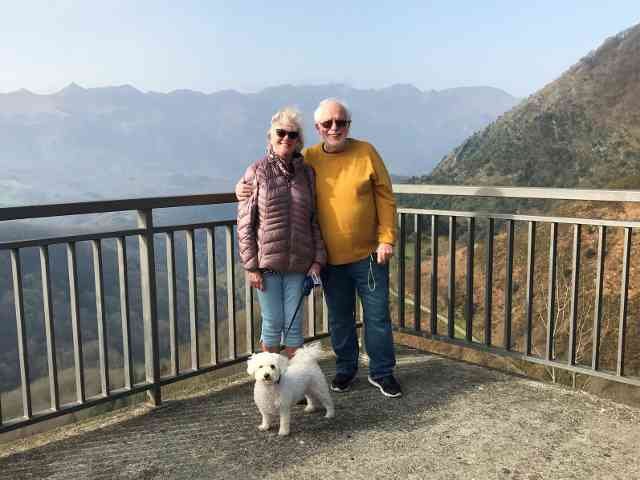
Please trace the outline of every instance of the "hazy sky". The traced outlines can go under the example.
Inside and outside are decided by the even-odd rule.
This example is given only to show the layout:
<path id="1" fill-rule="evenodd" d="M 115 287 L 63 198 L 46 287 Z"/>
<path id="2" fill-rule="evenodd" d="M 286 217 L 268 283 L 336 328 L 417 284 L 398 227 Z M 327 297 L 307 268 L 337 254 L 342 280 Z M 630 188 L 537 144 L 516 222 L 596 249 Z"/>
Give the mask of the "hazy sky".
<path id="1" fill-rule="evenodd" d="M 85 87 L 130 84 L 140 89 L 166 92 L 177 89 L 191 89 L 208 92 L 231 88 L 248 92 L 279 84 L 312 84 L 339 82 L 362 88 L 378 88 L 397 83 L 411 83 L 422 89 L 439 89 L 462 86 L 485 85 L 501 88 L 516 96 L 525 96 L 547 84 L 609 36 L 640 22 L 639 0 L 426 1 L 324 0 L 304 1 L 106 0 L 0 0 L 0 93 L 25 88 L 38 93 L 53 93 L 73 81 Z"/>

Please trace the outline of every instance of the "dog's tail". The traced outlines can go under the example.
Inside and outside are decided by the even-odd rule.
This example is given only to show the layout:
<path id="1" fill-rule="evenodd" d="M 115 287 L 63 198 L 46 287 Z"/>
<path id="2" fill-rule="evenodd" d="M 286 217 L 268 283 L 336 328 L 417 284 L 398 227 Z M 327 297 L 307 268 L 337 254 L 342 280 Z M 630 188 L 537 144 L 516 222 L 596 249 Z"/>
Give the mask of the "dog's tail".
<path id="1" fill-rule="evenodd" d="M 291 360 L 289 365 L 311 362 L 317 362 L 322 355 L 322 347 L 319 342 L 315 342 L 298 349 Z"/>

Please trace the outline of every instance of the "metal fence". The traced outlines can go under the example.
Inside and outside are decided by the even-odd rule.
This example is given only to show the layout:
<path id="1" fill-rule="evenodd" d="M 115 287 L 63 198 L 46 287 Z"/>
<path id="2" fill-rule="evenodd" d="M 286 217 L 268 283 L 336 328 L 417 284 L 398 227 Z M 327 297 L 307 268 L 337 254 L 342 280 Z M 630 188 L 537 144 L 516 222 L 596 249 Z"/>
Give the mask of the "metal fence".
<path id="1" fill-rule="evenodd" d="M 15 315 L 21 415 L 11 417 L 0 410 L 0 433 L 144 391 L 155 406 L 161 402 L 161 386 L 244 361 L 256 347 L 254 299 L 236 262 L 234 220 L 228 220 L 160 226 L 154 224 L 154 212 L 168 208 L 235 203 L 234 194 L 215 194 L 8 208 L 0 208 L 0 229 L 6 221 L 120 212 L 136 212 L 136 228 L 49 238 L 24 239 L 0 243 L 0 254 L 9 255 L 10 271 L 0 272 L 10 286 Z M 634 229 L 640 228 L 640 222 L 632 221 L 400 208 L 398 212 L 398 242 L 391 288 L 398 298 L 392 304 L 395 329 L 401 332 L 570 371 L 640 386 L 640 380 L 628 367 L 639 362 L 640 354 L 628 346 L 637 341 L 637 312 L 629 309 L 630 273 L 634 266 L 632 249 Z M 396 194 L 640 203 L 640 192 L 561 189 L 393 185 Z M 37 403 L 47 402 L 48 409 L 35 410 L 30 371 L 29 332 L 26 327 L 21 252 L 37 248 L 48 387 Z M 65 314 L 71 323 L 74 397 L 72 402 L 61 402 L 55 331 L 60 320 L 53 311 L 50 248 L 65 249 L 69 309 Z M 97 326 L 98 369 L 94 379 L 100 388 L 96 395 L 87 394 L 87 369 L 83 362 L 84 339 L 79 302 L 81 287 L 78 283 L 78 243 L 89 243 Z M 106 241 L 115 243 L 122 359 L 122 387 L 112 388 L 103 276 L 103 246 Z M 144 380 L 136 382 L 132 352 L 129 287 L 132 251 L 126 245 L 136 241 L 144 343 Z M 328 335 L 327 305 L 317 296 L 310 296 L 307 306 L 307 341 Z M 176 267 L 186 267 L 188 345 L 179 345 Z M 199 311 L 197 261 L 196 235 L 204 231 L 206 266 L 207 312 Z M 159 299 L 168 311 L 168 357 L 161 375 L 158 317 Z M 606 267 L 616 264 L 617 308 L 615 327 L 603 331 L 603 317 L 611 325 L 611 307 L 604 308 L 613 291 Z M 615 330 L 614 367 L 601 364 L 602 341 Z M 225 282 L 226 318 L 218 319 L 218 272 Z M 596 245 L 590 257 L 594 268 L 585 268 L 585 231 L 590 229 Z M 158 299 L 158 257 L 164 257 L 166 298 Z M 176 237 L 184 238 L 186 265 L 176 265 Z M 216 235 L 224 239 L 224 266 L 216 262 Z M 607 238 L 619 238 L 620 256 L 608 255 Z M 237 298 L 244 298 L 244 324 L 238 326 Z M 559 279 L 566 278 L 565 303 L 559 304 Z M 560 229 L 571 229 L 570 248 L 565 245 Z M 208 313 L 209 331 L 202 333 L 200 317 Z M 208 352 L 200 351 L 199 337 L 208 336 Z M 181 346 L 187 349 L 188 363 L 178 360 Z M 518 269 L 518 245 L 525 249 Z M 546 271 L 542 288 L 536 279 Z M 522 275 L 523 290 L 513 278 Z M 589 283 L 589 295 L 580 292 Z M 563 264 L 565 256 L 570 256 L 569 266 Z M 549 245 L 540 246 L 546 235 Z M 621 235 L 608 235 L 620 229 Z M 226 329 L 221 339 L 220 326 Z"/>
<path id="2" fill-rule="evenodd" d="M 235 219 L 165 226 L 154 226 L 154 211 L 165 208 L 228 204 L 236 202 L 234 194 L 215 194 L 174 197 L 77 203 L 0 209 L 0 229 L 6 221 L 115 212 L 136 212 L 137 228 L 50 238 L 27 239 L 0 243 L 0 252 L 10 256 L 10 272 L 0 272 L 4 276 L 10 277 L 15 317 L 21 405 L 21 416 L 5 419 L 0 401 L 0 433 L 127 396 L 145 392 L 153 405 L 161 404 L 161 386 L 244 361 L 256 348 L 256 334 L 253 292 L 243 280 L 235 249 Z M 39 256 L 42 306 L 48 377 L 47 400 L 48 408 L 34 412 L 34 400 L 41 404 L 43 399 L 34 397 L 31 386 L 35 380 L 30 372 L 29 339 L 35 333 L 26 329 L 21 252 L 36 247 Z M 61 400 L 56 343 L 56 325 L 61 318 L 54 318 L 49 251 L 54 246 L 65 246 L 68 279 L 64 279 L 68 289 L 73 351 L 74 400 L 63 404 Z M 115 241 L 122 347 L 123 387 L 111 389 L 107 328 L 105 316 L 103 269 L 103 244 L 107 241 Z M 128 275 L 131 262 L 128 258 L 127 239 L 137 239 L 138 247 L 137 253 L 144 333 L 144 380 L 136 383 L 134 377 L 134 363 L 132 357 Z M 79 304 L 80 288 L 91 288 L 95 290 L 95 315 L 97 326 L 99 393 L 91 396 L 86 393 L 87 371 L 83 362 L 83 334 Z M 190 360 L 187 367 L 180 368 L 179 356 L 175 236 L 183 231 L 186 247 L 189 341 L 188 347 Z M 200 338 L 196 265 L 197 258 L 195 236 L 199 230 L 206 233 L 206 250 L 209 332 L 209 352 L 199 352 Z M 317 308 L 318 295 L 311 295 L 306 303 L 307 323 L 304 339 L 308 341 L 326 336 L 328 331 L 326 308 Z M 166 302 L 169 326 L 169 372 L 161 376 L 157 309 L 159 301 Z M 81 242 L 89 242 L 93 274 L 93 285 L 78 286 L 78 269 L 77 246 Z M 220 339 L 219 330 L 217 280 L 219 270 L 223 270 L 226 286 L 226 335 Z M 163 255 L 155 250 L 164 242 L 167 285 L 167 298 L 157 299 L 157 258 Z M 225 265 L 218 266 L 216 261 L 216 232 L 223 231 Z M 238 325 L 237 295 L 244 295 L 244 325 Z M 224 359 L 221 354 L 220 344 L 226 344 Z M 201 362 L 202 353 L 208 354 L 208 362 Z M 238 332 L 244 331 L 245 339 L 238 339 Z M 14 321 L 4 317 L 1 321 Z"/>
<path id="3" fill-rule="evenodd" d="M 397 262 L 397 329 L 405 333 L 416 334 L 439 341 L 524 360 L 545 366 L 639 386 L 638 363 L 640 356 L 638 337 L 638 310 L 629 308 L 630 274 L 637 266 L 632 249 L 633 232 L 640 227 L 640 221 L 573 218 L 555 216 L 506 214 L 400 208 L 398 212 L 399 250 Z M 640 202 L 640 192 L 630 191 L 424 185 L 394 185 L 395 194 L 585 201 L 592 202 Z M 521 305 L 514 304 L 514 241 L 516 229 L 527 239 L 520 243 L 526 250 L 521 266 L 525 287 Z M 604 366 L 601 359 L 603 340 L 607 340 L 612 360 Z M 595 246 L 585 258 L 586 229 L 591 231 Z M 562 301 L 558 298 L 560 274 L 566 278 Z M 605 317 L 605 291 L 607 300 L 616 307 L 615 314 L 609 309 Z M 565 229 L 563 248 L 559 253 L 559 228 Z M 503 247 L 498 258 L 494 248 L 498 235 Z M 559 274 L 559 259 L 562 255 L 567 260 Z M 478 222 L 483 222 L 482 237 L 477 237 Z M 496 294 L 500 295 L 501 308 L 496 313 Z M 541 340 L 539 351 L 534 353 L 536 340 Z M 476 258 L 479 245 L 483 252 L 483 258 Z M 412 278 L 407 282 L 407 269 L 412 269 Z M 496 266 L 500 266 L 500 279 L 495 276 Z M 603 318 L 610 327 L 603 333 Z M 518 339 L 514 335 L 514 325 L 518 326 Z M 413 292 L 408 292 L 408 283 L 413 283 Z M 565 331 L 558 323 L 565 319 Z M 516 320 L 514 312 L 518 307 L 520 314 Z M 427 282 L 431 285 L 428 290 L 422 285 Z M 444 263 L 447 271 L 439 273 Z M 544 325 L 535 328 L 540 319 Z M 517 340 L 523 344 L 516 349 Z M 410 253 L 413 261 L 406 261 Z M 462 263 L 464 272 L 458 271 Z M 640 285 L 634 285 L 635 293 Z"/>

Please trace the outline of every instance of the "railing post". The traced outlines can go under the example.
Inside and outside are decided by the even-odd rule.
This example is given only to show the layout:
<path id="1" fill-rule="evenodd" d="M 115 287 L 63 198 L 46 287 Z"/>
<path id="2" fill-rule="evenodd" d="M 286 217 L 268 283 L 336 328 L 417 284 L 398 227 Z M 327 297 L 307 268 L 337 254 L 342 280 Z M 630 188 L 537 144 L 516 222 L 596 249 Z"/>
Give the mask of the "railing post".
<path id="1" fill-rule="evenodd" d="M 32 416 L 32 407 L 30 383 L 29 370 L 29 358 L 25 316 L 24 313 L 24 303 L 21 267 L 20 252 L 18 248 L 10 250 L 13 282 L 14 304 L 16 319 L 16 330 L 18 341 L 18 351 L 23 413 L 24 419 L 30 419 Z"/>
<path id="2" fill-rule="evenodd" d="M 485 272 L 485 298 L 484 341 L 486 346 L 491 346 L 492 338 L 493 281 L 494 233 L 494 219 L 489 217 L 488 224 L 486 241 Z M 507 267 L 505 275 L 508 280 L 505 292 L 512 287 L 510 278 L 511 274 L 512 262 L 509 257 L 512 259 L 512 245 L 509 244 L 512 238 L 512 234 L 509 229 L 511 227 L 507 227 Z M 505 343 L 509 343 L 510 334 L 507 333 L 510 326 L 510 317 L 505 314 L 505 322 L 504 326 L 505 332 Z M 508 303 L 510 308 L 510 300 L 505 302 L 505 313 Z"/>
<path id="3" fill-rule="evenodd" d="M 573 237 L 573 258 L 572 269 L 571 292 L 571 309 L 570 314 L 569 337 L 568 357 L 567 361 L 569 366 L 575 365 L 576 355 L 576 346 L 577 322 L 579 303 L 580 257 L 581 259 L 581 225 L 575 223 Z"/>
<path id="4" fill-rule="evenodd" d="M 210 345 L 211 365 L 217 365 L 218 361 L 218 339 L 217 328 L 218 324 L 217 303 L 217 283 L 215 239 L 215 230 L 213 226 L 206 229 L 207 241 L 207 256 L 209 311 Z"/>
<path id="5" fill-rule="evenodd" d="M 507 351 L 511 350 L 512 322 L 512 291 L 513 287 L 514 233 L 514 224 L 512 220 L 508 220 L 506 227 L 506 247 L 507 251 L 506 256 L 506 275 L 504 297 L 504 333 L 503 337 L 504 347 Z M 486 344 L 490 346 L 491 340 L 487 341 L 487 336 L 485 335 Z M 493 237 L 493 231 L 491 236 Z M 493 253 L 490 255 L 493 257 Z"/>
<path id="6" fill-rule="evenodd" d="M 146 230 L 139 238 L 141 288 L 143 313 L 145 353 L 145 363 L 146 381 L 152 385 L 151 390 L 147 391 L 149 402 L 154 406 L 159 406 L 161 402 L 161 391 L 159 381 L 159 358 L 156 292 L 153 224 L 152 209 L 136 210 L 138 227 Z"/>
<path id="7" fill-rule="evenodd" d="M 556 294 L 557 249 L 558 231 L 558 223 L 551 223 L 550 228 L 550 239 L 548 285 L 547 325 L 547 332 L 545 358 L 549 360 L 553 359 L 555 350 L 554 345 L 555 337 L 554 332 L 555 328 Z"/>
<path id="8" fill-rule="evenodd" d="M 246 333 L 245 331 L 246 349 L 246 353 L 254 353 L 255 349 L 254 340 L 254 317 L 253 294 L 253 290 L 248 280 L 248 276 L 244 275 L 245 285 L 245 319 Z M 313 291 L 310 297 L 311 299 L 313 296 Z"/>
<path id="9" fill-rule="evenodd" d="M 226 286 L 227 292 L 227 318 L 229 355 L 229 359 L 235 359 L 237 352 L 236 325 L 236 313 L 235 290 L 235 266 L 234 243 L 234 230 L 232 225 L 226 225 L 226 265 L 227 282 Z"/>
<path id="10" fill-rule="evenodd" d="M 597 261 L 595 302 L 593 327 L 592 332 L 592 361 L 591 366 L 594 371 L 599 369 L 601 334 L 601 330 L 603 303 L 603 292 L 604 282 L 605 260 L 606 232 L 606 226 L 600 225 L 598 232 L 598 246 Z"/>
<path id="11" fill-rule="evenodd" d="M 473 314 L 474 310 L 473 293 L 474 260 L 475 246 L 475 219 L 472 217 L 467 219 L 468 228 L 467 261 L 466 286 L 465 313 L 465 337 L 467 342 L 471 342 L 473 338 Z"/>
<path id="12" fill-rule="evenodd" d="M 422 260 L 421 262 L 422 236 L 422 216 L 416 213 L 415 218 L 415 244 L 414 267 L 414 331 L 421 331 L 421 268 Z"/>
<path id="13" fill-rule="evenodd" d="M 191 360 L 191 369 L 196 372 L 200 366 L 199 357 L 198 334 L 198 305 L 196 260 L 195 235 L 194 229 L 186 230 L 187 260 L 188 282 L 188 304 L 190 332 Z"/>
<path id="14" fill-rule="evenodd" d="M 456 217 L 452 216 L 449 216 L 449 258 L 448 297 L 448 330 L 447 334 L 449 338 L 454 338 L 455 330 L 455 274 L 456 234 Z"/>
<path id="15" fill-rule="evenodd" d="M 399 245 L 398 262 L 398 318 L 400 327 L 405 327 L 405 270 L 406 226 L 406 214 L 402 213 L 399 216 L 399 226 L 398 230 L 399 234 L 398 245 Z"/>
<path id="16" fill-rule="evenodd" d="M 430 307 L 431 311 L 430 326 L 432 335 L 436 335 L 438 333 L 437 324 L 437 314 L 438 306 L 437 308 L 438 292 L 437 286 L 438 278 L 438 215 L 432 215 L 431 218 L 431 275 L 431 296 Z"/>

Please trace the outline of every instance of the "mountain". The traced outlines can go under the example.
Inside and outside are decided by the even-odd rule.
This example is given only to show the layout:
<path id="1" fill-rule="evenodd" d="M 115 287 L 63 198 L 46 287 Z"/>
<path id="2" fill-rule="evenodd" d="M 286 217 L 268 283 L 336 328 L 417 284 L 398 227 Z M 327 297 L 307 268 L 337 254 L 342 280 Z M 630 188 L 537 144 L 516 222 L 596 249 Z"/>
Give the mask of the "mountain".
<path id="1" fill-rule="evenodd" d="M 455 88 L 439 91 L 422 91 L 410 85 L 397 85 L 377 90 L 360 90 L 344 85 L 295 86 L 283 85 L 248 94 L 227 90 L 209 94 L 188 90 L 177 90 L 169 93 L 143 92 L 129 85 L 86 89 L 74 83 L 56 93 L 44 96 L 23 90 L 0 95 L 0 206 L 75 200 L 196 193 L 229 190 L 247 166 L 262 154 L 266 142 L 265 135 L 271 115 L 284 105 L 295 105 L 305 113 L 308 145 L 314 143 L 317 137 L 313 128 L 312 114 L 321 98 L 340 97 L 348 103 L 353 113 L 352 136 L 370 139 L 382 154 L 391 172 L 400 175 L 412 175 L 430 170 L 441 157 L 475 131 L 485 126 L 519 101 L 502 90 L 486 87 Z"/>
<path id="2" fill-rule="evenodd" d="M 606 40 L 599 48 L 583 58 L 558 78 L 480 131 L 472 135 L 442 160 L 431 174 L 412 180 L 416 182 L 455 184 L 542 186 L 550 187 L 640 188 L 640 24 Z"/>

